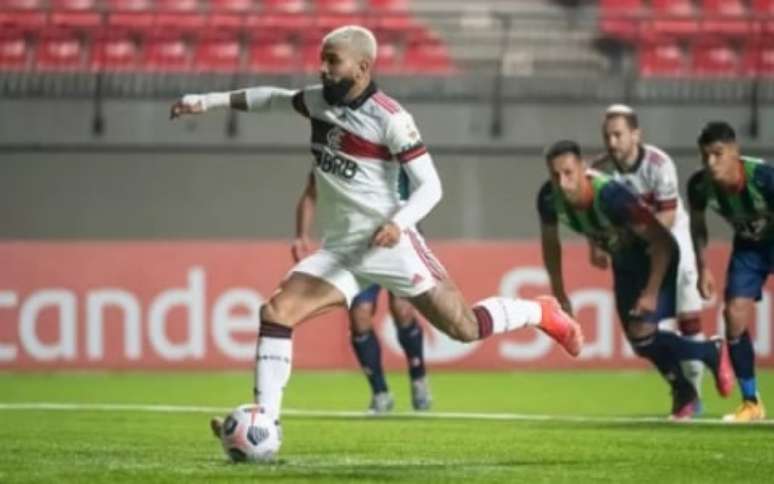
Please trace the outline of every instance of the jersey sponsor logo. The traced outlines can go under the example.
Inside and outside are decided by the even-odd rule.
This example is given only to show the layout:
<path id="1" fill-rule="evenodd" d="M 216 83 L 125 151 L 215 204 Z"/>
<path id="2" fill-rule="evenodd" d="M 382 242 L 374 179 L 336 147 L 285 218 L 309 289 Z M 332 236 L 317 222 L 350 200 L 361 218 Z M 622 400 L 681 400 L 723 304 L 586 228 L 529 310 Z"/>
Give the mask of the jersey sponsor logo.
<path id="1" fill-rule="evenodd" d="M 332 127 L 327 133 L 326 136 L 327 145 L 333 150 L 337 151 L 341 150 L 342 142 L 345 132 L 339 126 Z"/>
<path id="2" fill-rule="evenodd" d="M 324 172 L 350 181 L 356 175 L 359 168 L 358 164 L 354 161 L 337 156 L 328 152 L 314 151 L 317 168 Z"/>

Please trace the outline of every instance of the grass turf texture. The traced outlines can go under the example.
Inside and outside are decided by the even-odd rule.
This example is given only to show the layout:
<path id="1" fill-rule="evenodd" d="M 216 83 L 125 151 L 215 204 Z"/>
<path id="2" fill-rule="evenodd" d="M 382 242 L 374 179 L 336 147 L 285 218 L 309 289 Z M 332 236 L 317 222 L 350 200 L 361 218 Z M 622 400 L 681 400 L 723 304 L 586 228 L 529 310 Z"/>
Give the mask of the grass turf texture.
<path id="1" fill-rule="evenodd" d="M 279 461 L 272 465 L 228 464 L 217 441 L 209 435 L 206 412 L 74 411 L 0 409 L 0 483 L 31 482 L 146 482 L 241 482 L 269 479 L 280 482 L 671 482 L 765 482 L 774 477 L 774 425 L 704 425 L 597 421 L 588 422 L 458 419 L 300 417 L 287 415 L 283 420 L 285 440 Z M 665 385 L 651 372 L 536 372 L 528 373 L 433 373 L 434 410 L 441 412 L 505 412 L 562 416 L 635 417 L 664 415 L 670 405 Z M 251 373 L 84 373 L 28 374 L 0 373 L 0 403 L 37 402 L 195 405 L 230 407 L 251 401 Z M 295 372 L 286 393 L 286 408 L 314 410 L 362 410 L 369 396 L 361 374 Z M 705 381 L 705 417 L 717 417 L 737 405 L 737 397 L 725 401 L 716 397 L 709 376 Z M 408 383 L 403 375 L 393 374 L 389 377 L 399 412 L 409 410 Z M 759 373 L 762 395 L 774 395 L 774 372 Z"/>

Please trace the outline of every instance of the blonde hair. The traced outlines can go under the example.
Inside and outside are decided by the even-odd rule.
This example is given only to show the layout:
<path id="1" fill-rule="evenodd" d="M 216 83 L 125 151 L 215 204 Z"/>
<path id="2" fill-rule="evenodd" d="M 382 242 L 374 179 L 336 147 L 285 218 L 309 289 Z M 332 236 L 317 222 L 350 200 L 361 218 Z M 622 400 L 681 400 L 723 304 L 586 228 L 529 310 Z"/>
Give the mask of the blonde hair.
<path id="1" fill-rule="evenodd" d="M 377 51 L 377 42 L 375 36 L 369 29 L 356 25 L 346 25 L 338 28 L 328 33 L 322 40 L 322 46 L 342 44 L 348 45 L 354 50 L 372 61 L 376 61 Z"/>

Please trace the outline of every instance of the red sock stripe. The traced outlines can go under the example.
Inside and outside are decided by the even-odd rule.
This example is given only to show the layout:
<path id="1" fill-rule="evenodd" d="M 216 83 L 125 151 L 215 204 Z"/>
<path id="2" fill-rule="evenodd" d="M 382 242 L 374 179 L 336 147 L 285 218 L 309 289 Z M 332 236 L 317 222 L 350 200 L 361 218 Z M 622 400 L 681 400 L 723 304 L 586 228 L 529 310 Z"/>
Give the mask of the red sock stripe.
<path id="1" fill-rule="evenodd" d="M 479 338 L 481 339 L 485 338 L 489 336 L 493 333 L 493 322 L 492 317 L 490 313 L 485 307 L 481 306 L 477 306 L 472 309 L 477 321 L 479 329 Z"/>
<path id="2" fill-rule="evenodd" d="M 699 317 L 695 316 L 696 317 L 684 317 L 678 320 L 678 325 L 679 329 L 682 335 L 689 336 L 701 333 L 702 329 L 701 321 Z"/>

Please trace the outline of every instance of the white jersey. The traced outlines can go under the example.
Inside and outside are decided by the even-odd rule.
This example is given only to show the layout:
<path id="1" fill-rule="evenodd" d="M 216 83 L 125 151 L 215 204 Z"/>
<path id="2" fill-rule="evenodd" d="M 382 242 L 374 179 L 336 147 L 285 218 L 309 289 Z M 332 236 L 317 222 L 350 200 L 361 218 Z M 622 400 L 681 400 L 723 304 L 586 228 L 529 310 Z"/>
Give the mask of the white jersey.
<path id="1" fill-rule="evenodd" d="M 688 215 L 679 193 L 679 184 L 675 164 L 669 155 L 655 146 L 646 144 L 640 147 L 639 156 L 633 168 L 625 172 L 621 171 L 614 161 L 606 158 L 594 163 L 594 167 L 608 174 L 615 180 L 622 183 L 639 196 L 655 213 L 666 210 L 675 209 L 675 220 L 671 230 L 676 239 L 686 238 L 690 240 Z"/>
<path id="2" fill-rule="evenodd" d="M 311 149 L 315 159 L 313 168 L 317 194 L 317 218 L 325 248 L 332 250 L 349 250 L 356 246 L 362 247 L 367 244 L 376 229 L 391 218 L 405 202 L 401 200 L 397 189 L 401 165 L 427 153 L 413 119 L 398 103 L 380 91 L 372 83 L 361 96 L 344 106 L 330 106 L 323 97 L 321 85 L 304 88 L 293 99 L 294 108 L 311 120 Z"/>

